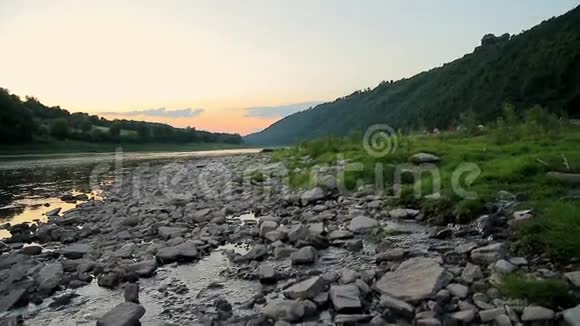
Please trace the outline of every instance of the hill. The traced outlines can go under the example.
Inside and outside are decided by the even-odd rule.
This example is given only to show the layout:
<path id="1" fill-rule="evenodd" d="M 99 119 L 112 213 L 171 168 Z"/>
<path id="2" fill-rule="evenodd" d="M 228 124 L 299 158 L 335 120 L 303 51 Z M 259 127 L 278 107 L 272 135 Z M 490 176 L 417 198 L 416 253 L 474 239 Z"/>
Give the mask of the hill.
<path id="1" fill-rule="evenodd" d="M 9 93 L 8 90 L 0 88 L 0 144 L 39 144 L 67 140 L 95 143 L 135 143 L 139 144 L 152 143 L 214 143 L 239 144 L 243 142 L 241 136 L 237 134 L 215 133 L 188 128 L 175 128 L 166 124 L 127 120 L 108 120 L 97 116 L 84 113 L 72 113 L 59 107 L 48 107 L 32 97 L 28 97 L 23 101 L 17 96 Z"/>
<path id="2" fill-rule="evenodd" d="M 477 47 L 472 53 L 445 65 L 403 80 L 383 82 L 375 88 L 364 90 L 286 117 L 262 131 L 245 137 L 246 142 L 261 145 L 282 145 L 326 135 L 342 136 L 355 132 L 362 132 L 372 124 L 385 123 L 394 128 L 412 129 L 437 128 L 444 129 L 457 126 L 464 114 L 471 111 L 479 122 L 487 122 L 495 119 L 504 103 L 511 103 L 521 112 L 535 105 L 543 106 L 553 112 L 575 116 L 580 115 L 580 6 L 573 10 L 559 17 L 550 19 L 527 31 L 515 36 L 505 34 L 499 37 L 489 34 L 483 37 L 481 46 Z"/>

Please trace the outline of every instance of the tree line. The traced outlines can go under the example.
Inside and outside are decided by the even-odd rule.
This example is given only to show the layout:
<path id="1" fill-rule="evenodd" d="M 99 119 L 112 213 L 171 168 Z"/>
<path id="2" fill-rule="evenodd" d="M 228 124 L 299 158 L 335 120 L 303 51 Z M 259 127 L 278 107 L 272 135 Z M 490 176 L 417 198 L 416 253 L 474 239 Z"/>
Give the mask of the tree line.
<path id="1" fill-rule="evenodd" d="M 4 88 L 0 88 L 0 144 L 14 144 L 70 140 L 103 143 L 214 143 L 240 144 L 244 142 L 239 134 L 215 133 L 195 129 L 190 127 L 184 128 L 176 128 L 166 124 L 127 120 L 110 120 L 85 113 L 72 113 L 59 107 L 49 107 L 32 97 L 26 97 L 24 101 Z"/>

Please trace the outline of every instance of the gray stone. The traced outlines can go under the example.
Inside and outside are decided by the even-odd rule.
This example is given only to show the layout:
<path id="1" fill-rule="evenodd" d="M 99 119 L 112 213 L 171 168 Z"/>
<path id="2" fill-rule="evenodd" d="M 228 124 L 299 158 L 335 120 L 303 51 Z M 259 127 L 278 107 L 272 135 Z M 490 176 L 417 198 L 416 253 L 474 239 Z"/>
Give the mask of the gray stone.
<path id="1" fill-rule="evenodd" d="M 373 318 L 373 316 L 372 315 L 364 314 L 337 314 L 334 320 L 335 324 L 340 325 L 356 325 L 365 324 Z"/>
<path id="2" fill-rule="evenodd" d="M 464 243 L 459 245 L 455 248 L 455 252 L 462 255 L 470 253 L 473 249 L 477 248 L 478 246 L 476 243 L 472 242 L 467 242 L 469 243 Z"/>
<path id="3" fill-rule="evenodd" d="M 297 251 L 292 253 L 290 257 L 292 264 L 299 265 L 306 264 L 310 264 L 314 262 L 316 258 L 317 253 L 314 247 L 309 246 L 305 247 L 304 247 Z"/>
<path id="4" fill-rule="evenodd" d="M 199 256 L 195 243 L 191 241 L 187 241 L 177 246 L 171 247 L 160 248 L 156 255 L 157 260 L 164 264 L 165 264 L 177 261 L 191 261 L 198 258 Z"/>
<path id="5" fill-rule="evenodd" d="M 580 288 L 580 271 L 576 271 L 572 272 L 569 272 L 564 274 L 565 278 L 569 280 L 574 286 Z"/>
<path id="6" fill-rule="evenodd" d="M 85 244 L 73 244 L 75 245 L 68 246 L 62 249 L 61 252 L 64 257 L 71 259 L 77 259 L 81 258 L 91 252 L 92 249 L 89 245 Z"/>
<path id="7" fill-rule="evenodd" d="M 562 313 L 564 321 L 566 322 L 568 326 L 580 326 L 580 305 L 579 305 L 574 308 L 571 308 L 564 311 Z"/>
<path id="8" fill-rule="evenodd" d="M 504 244 L 500 243 L 496 243 L 487 246 L 475 249 L 471 253 L 471 258 L 475 263 L 479 264 L 483 264 L 485 265 L 494 263 L 500 259 L 504 257 L 505 252 L 505 248 Z"/>
<path id="9" fill-rule="evenodd" d="M 281 300 L 279 299 L 270 301 L 262 310 L 264 315 L 275 320 L 282 320 L 290 322 L 299 322 L 304 317 L 305 313 L 304 306 L 300 302 L 288 300 Z"/>
<path id="10" fill-rule="evenodd" d="M 260 236 L 263 237 L 270 232 L 276 230 L 278 227 L 278 223 L 274 221 L 264 221 L 260 226 Z"/>
<path id="11" fill-rule="evenodd" d="M 516 270 L 516 266 L 515 266 L 509 262 L 503 259 L 500 259 L 495 263 L 494 268 L 495 271 L 502 274 L 506 274 L 511 273 Z"/>
<path id="12" fill-rule="evenodd" d="M 465 299 L 467 297 L 469 289 L 465 286 L 461 284 L 456 283 L 452 283 L 447 286 L 447 289 L 452 295 L 461 299 Z"/>
<path id="13" fill-rule="evenodd" d="M 489 322 L 493 320 L 498 316 L 505 314 L 505 309 L 503 308 L 497 308 L 495 309 L 483 310 L 479 312 L 479 317 L 482 322 Z"/>
<path id="14" fill-rule="evenodd" d="M 49 295 L 58 287 L 62 280 L 64 272 L 63 267 L 61 263 L 57 262 L 58 263 L 51 263 L 44 266 L 40 271 L 36 277 L 36 280 L 38 284 L 37 291 L 44 295 Z"/>
<path id="15" fill-rule="evenodd" d="M 475 311 L 470 309 L 471 310 L 464 310 L 456 312 L 452 314 L 451 313 L 451 318 L 455 320 L 459 321 L 465 324 L 467 324 L 471 322 L 475 317 Z"/>
<path id="16" fill-rule="evenodd" d="M 115 255 L 116 256 L 122 258 L 131 258 L 136 248 L 136 244 L 130 242 L 125 244 L 114 253 Z"/>
<path id="17" fill-rule="evenodd" d="M 313 203 L 326 197 L 325 191 L 321 188 L 320 187 L 316 187 L 312 189 L 304 192 L 301 197 L 301 201 L 303 205 L 308 205 L 309 203 Z"/>
<path id="18" fill-rule="evenodd" d="M 287 234 L 283 232 L 276 230 L 268 232 L 264 236 L 264 238 L 272 242 L 281 241 L 283 241 L 287 239 Z"/>
<path id="19" fill-rule="evenodd" d="M 145 309 L 140 305 L 133 303 L 129 302 L 125 302 L 120 304 L 116 306 L 97 321 L 97 326 L 134 326 L 139 325 L 139 320 L 145 313 Z"/>
<path id="20" fill-rule="evenodd" d="M 374 287 L 381 293 L 409 302 L 417 302 L 432 297 L 442 288 L 446 286 L 449 280 L 444 268 L 442 268 L 438 260 L 432 258 L 417 257 L 408 260 L 402 263 L 395 271 L 384 274 L 379 281 L 377 281 Z"/>
<path id="21" fill-rule="evenodd" d="M 17 305 L 25 295 L 27 291 L 26 292 L 26 288 L 16 288 L 11 290 L 7 293 L 4 293 L 0 298 L 0 313 L 2 313 L 9 310 Z"/>
<path id="22" fill-rule="evenodd" d="M 127 271 L 136 273 L 139 277 L 148 277 L 152 276 L 155 272 L 157 268 L 157 264 L 156 260 L 150 259 L 151 260 L 147 260 L 127 265 L 125 268 Z"/>
<path id="23" fill-rule="evenodd" d="M 526 322 L 539 321 L 545 321 L 554 319 L 555 314 L 553 310 L 539 306 L 529 306 L 524 309 L 522 316 L 522 321 Z"/>
<path id="24" fill-rule="evenodd" d="M 315 276 L 310 278 L 303 281 L 299 282 L 284 290 L 283 293 L 287 298 L 292 299 L 312 299 L 322 292 L 326 284 L 322 277 L 318 276 Z"/>
<path id="25" fill-rule="evenodd" d="M 128 302 L 139 303 L 139 285 L 136 283 L 128 283 L 124 290 L 124 294 L 125 302 Z"/>
<path id="26" fill-rule="evenodd" d="M 349 227 L 350 231 L 351 231 L 355 233 L 362 233 L 367 232 L 378 226 L 379 224 L 376 220 L 365 216 L 357 216 L 351 220 Z"/>
<path id="27" fill-rule="evenodd" d="M 325 175 L 318 180 L 318 185 L 322 188 L 331 191 L 336 191 L 338 188 L 338 184 L 337 179 L 335 176 L 331 175 Z"/>
<path id="28" fill-rule="evenodd" d="M 528 260 L 523 257 L 513 257 L 509 259 L 509 262 L 513 264 L 514 265 L 519 266 L 523 266 L 528 265 Z"/>
<path id="29" fill-rule="evenodd" d="M 465 282 L 470 283 L 471 283 L 484 277 L 484 276 L 480 267 L 480 266 L 469 263 L 468 262 L 466 266 L 463 270 L 461 277 Z"/>
<path id="30" fill-rule="evenodd" d="M 397 208 L 392 210 L 391 209 L 388 213 L 388 214 L 391 218 L 398 219 L 412 219 L 416 217 L 419 213 L 419 210 L 401 208 Z"/>
<path id="31" fill-rule="evenodd" d="M 512 326 L 512 323 L 510 319 L 507 315 L 506 315 L 503 314 L 498 316 L 494 319 L 497 325 L 498 326 Z"/>
<path id="32" fill-rule="evenodd" d="M 158 228 L 158 233 L 160 237 L 164 239 L 168 239 L 180 236 L 187 232 L 188 230 L 187 228 L 183 227 L 171 227 L 163 226 Z"/>
<path id="33" fill-rule="evenodd" d="M 335 230 L 328 233 L 328 239 L 332 241 L 333 240 L 338 240 L 349 239 L 353 237 L 354 235 L 352 232 L 344 230 Z"/>
<path id="34" fill-rule="evenodd" d="M 304 225 L 300 224 L 301 225 L 295 226 L 288 233 L 288 239 L 290 243 L 295 243 L 300 240 L 304 240 L 307 239 L 310 234 L 310 231 L 308 227 Z"/>
<path id="35" fill-rule="evenodd" d="M 341 313 L 346 312 L 346 313 L 357 312 L 362 308 L 362 304 L 359 297 L 360 295 L 360 291 L 358 287 L 352 283 L 348 285 L 335 285 L 331 286 L 330 291 L 330 298 L 333 304 L 334 308 L 337 313 Z"/>
<path id="36" fill-rule="evenodd" d="M 382 307 L 387 308 L 400 315 L 407 318 L 412 318 L 414 314 L 414 306 L 411 305 L 405 302 L 392 297 L 387 295 L 382 295 L 380 300 L 380 304 Z"/>
<path id="37" fill-rule="evenodd" d="M 381 253 L 379 253 L 375 258 L 376 262 L 379 263 L 386 261 L 398 261 L 402 260 L 405 256 L 406 254 L 406 250 L 401 248 L 397 248 Z"/>
<path id="38" fill-rule="evenodd" d="M 31 246 L 24 246 L 21 250 L 20 248 L 19 253 L 31 256 L 40 255 L 38 254 L 42 253 L 42 247 L 34 245 L 29 245 Z"/>
<path id="39" fill-rule="evenodd" d="M 277 273 L 273 266 L 266 264 L 261 264 L 258 271 L 260 282 L 267 284 L 275 283 L 277 280 Z"/>
<path id="40" fill-rule="evenodd" d="M 429 153 L 420 152 L 422 153 L 417 153 L 413 155 L 409 158 L 409 161 L 414 164 L 435 163 L 439 162 L 440 160 L 441 159 L 437 156 Z"/>
<path id="41" fill-rule="evenodd" d="M 423 319 L 418 319 L 416 322 L 416 326 L 440 326 L 441 324 L 440 320 L 436 318 L 427 318 Z"/>

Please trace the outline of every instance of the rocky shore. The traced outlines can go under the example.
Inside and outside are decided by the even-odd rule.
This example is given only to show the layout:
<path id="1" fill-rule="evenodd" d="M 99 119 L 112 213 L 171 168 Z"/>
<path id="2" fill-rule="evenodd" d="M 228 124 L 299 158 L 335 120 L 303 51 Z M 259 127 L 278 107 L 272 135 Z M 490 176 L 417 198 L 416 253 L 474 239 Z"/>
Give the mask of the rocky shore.
<path id="1" fill-rule="evenodd" d="M 305 191 L 291 190 L 284 185 L 284 165 L 270 162 L 269 153 L 220 157 L 200 158 L 181 164 L 139 168 L 105 191 L 105 201 L 89 201 L 40 225 L 15 225 L 10 228 L 11 238 L 0 244 L 0 325 L 231 325 L 285 325 L 299 323 L 306 325 L 554 325 L 580 325 L 580 307 L 545 307 L 503 297 L 497 287 L 501 275 L 518 271 L 544 278 L 562 274 L 577 290 L 580 285 L 580 272 L 571 267 L 557 268 L 543 257 L 520 257 L 512 255 L 507 237 L 510 225 L 520 219 L 533 218 L 532 212 L 512 211 L 514 196 L 500 192 L 492 214 L 480 217 L 470 225 L 441 227 L 429 226 L 422 212 L 404 207 L 387 207 L 385 197 L 364 186 L 356 193 L 340 194 L 333 174 L 321 175 L 318 187 Z M 255 171 L 265 172 L 270 177 L 258 180 L 252 177 Z M 380 241 L 372 241 L 371 236 L 383 229 Z"/>

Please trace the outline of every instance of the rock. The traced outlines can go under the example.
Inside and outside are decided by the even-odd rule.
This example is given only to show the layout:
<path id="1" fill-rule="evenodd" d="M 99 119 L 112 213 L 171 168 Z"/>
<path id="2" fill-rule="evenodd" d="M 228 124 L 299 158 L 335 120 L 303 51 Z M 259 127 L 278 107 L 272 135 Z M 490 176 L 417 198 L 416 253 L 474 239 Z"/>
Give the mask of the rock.
<path id="1" fill-rule="evenodd" d="M 503 314 L 498 316 L 494 319 L 497 325 L 498 326 L 512 326 L 512 323 L 510 319 L 507 315 L 503 315 Z"/>
<path id="2" fill-rule="evenodd" d="M 264 258 L 268 253 L 268 249 L 265 245 L 257 244 L 247 253 L 243 256 L 242 257 L 242 261 L 247 261 L 260 260 Z"/>
<path id="3" fill-rule="evenodd" d="M 120 304 L 116 306 L 97 321 L 97 326 L 135 326 L 140 325 L 139 320 L 145 313 L 145 309 L 140 305 L 133 303 L 129 302 L 125 302 Z"/>
<path id="4" fill-rule="evenodd" d="M 308 227 L 304 225 L 300 224 L 300 225 L 293 227 L 287 235 L 290 243 L 295 243 L 300 240 L 304 240 L 307 239 L 310 234 L 310 231 Z"/>
<path id="5" fill-rule="evenodd" d="M 573 285 L 578 288 L 580 288 L 580 271 L 576 271 L 572 272 L 569 272 L 564 274 L 565 278 Z"/>
<path id="6" fill-rule="evenodd" d="M 125 266 L 125 268 L 128 272 L 132 272 L 136 273 L 139 277 L 151 277 L 155 272 L 157 268 L 157 264 L 156 260 L 150 259 L 152 260 L 147 260 L 140 262 L 135 263 Z"/>
<path id="7" fill-rule="evenodd" d="M 539 321 L 545 321 L 554 319 L 555 314 L 553 310 L 539 306 L 529 306 L 524 309 L 522 316 L 522 321 L 526 322 Z"/>
<path id="8" fill-rule="evenodd" d="M 530 219 L 534 216 L 533 215 L 531 210 L 524 210 L 520 211 L 515 211 L 513 214 L 513 221 L 516 222 L 525 221 Z"/>
<path id="9" fill-rule="evenodd" d="M 335 324 L 340 325 L 366 325 L 368 321 L 370 321 L 373 317 L 372 315 L 364 314 L 337 314 L 334 320 Z"/>
<path id="10" fill-rule="evenodd" d="M 479 317 L 481 321 L 485 323 L 489 322 L 493 320 L 497 317 L 506 313 L 504 308 L 497 308 L 495 309 L 483 310 L 479 312 Z"/>
<path id="11" fill-rule="evenodd" d="M 158 235 L 163 239 L 168 239 L 177 237 L 182 235 L 188 231 L 188 229 L 184 227 L 171 227 L 163 226 L 158 228 Z"/>
<path id="12" fill-rule="evenodd" d="M 139 303 L 139 285 L 136 283 L 130 283 L 125 287 L 124 292 L 125 303 L 126 302 Z"/>
<path id="13" fill-rule="evenodd" d="M 439 239 L 445 239 L 451 237 L 453 233 L 453 231 L 451 228 L 445 227 L 443 228 L 437 228 L 432 231 L 429 236 L 430 238 Z"/>
<path id="14" fill-rule="evenodd" d="M 226 299 L 222 298 L 218 298 L 214 303 L 214 307 L 215 306 L 217 310 L 227 312 L 231 312 L 232 310 L 232 306 Z"/>
<path id="15" fill-rule="evenodd" d="M 85 244 L 75 244 L 70 246 L 66 247 L 61 250 L 61 254 L 65 257 L 71 259 L 78 259 L 83 257 L 89 253 L 90 253 L 92 249 L 89 245 Z"/>
<path id="16" fill-rule="evenodd" d="M 363 233 L 369 231 L 378 226 L 379 226 L 379 223 L 374 219 L 364 216 L 357 216 L 351 220 L 349 227 L 349 230 L 355 233 Z"/>
<path id="17" fill-rule="evenodd" d="M 350 284 L 348 285 L 335 285 L 331 286 L 330 291 L 330 298 L 333 304 L 334 308 L 337 313 L 350 313 L 360 311 L 362 307 L 362 304 L 359 297 L 360 295 L 360 290 L 356 285 Z"/>
<path id="18" fill-rule="evenodd" d="M 15 288 L 4 294 L 0 298 L 0 313 L 7 311 L 16 306 L 23 301 L 26 293 L 26 288 Z"/>
<path id="19" fill-rule="evenodd" d="M 322 292 L 326 283 L 324 281 L 322 277 L 318 276 L 315 276 L 310 278 L 303 281 L 299 282 L 284 290 L 283 293 L 287 298 L 292 299 L 312 299 Z"/>
<path id="20" fill-rule="evenodd" d="M 282 320 L 290 322 L 297 322 L 301 321 L 304 316 L 305 312 L 304 306 L 300 303 L 296 301 L 284 300 L 279 299 L 270 301 L 262 310 L 263 314 L 268 317 L 275 320 Z"/>
<path id="21" fill-rule="evenodd" d="M 44 214 L 48 217 L 53 217 L 58 216 L 61 210 L 61 208 L 56 208 L 54 209 L 49 211 Z"/>
<path id="22" fill-rule="evenodd" d="M 131 258 L 137 246 L 133 243 L 130 242 L 125 244 L 115 252 L 115 256 L 122 258 Z"/>
<path id="23" fill-rule="evenodd" d="M 412 219 L 416 217 L 419 213 L 419 211 L 418 210 L 410 209 L 399 208 L 389 211 L 388 214 L 389 216 L 394 219 Z"/>
<path id="24" fill-rule="evenodd" d="M 348 250 L 354 252 L 358 252 L 362 250 L 364 246 L 363 241 L 362 239 L 353 239 L 351 240 L 346 240 L 344 243 L 344 247 Z"/>
<path id="25" fill-rule="evenodd" d="M 441 322 L 436 318 L 427 318 L 423 319 L 418 319 L 416 322 L 416 326 L 440 326 L 441 324 Z"/>
<path id="26" fill-rule="evenodd" d="M 268 232 L 264 236 L 264 238 L 272 242 L 281 241 L 283 241 L 287 239 L 287 234 L 283 232 L 276 230 Z"/>
<path id="27" fill-rule="evenodd" d="M 32 246 L 26 246 L 19 250 L 19 253 L 26 255 L 32 256 L 39 255 L 41 252 L 42 254 L 42 247 L 34 245 L 30 245 Z"/>
<path id="28" fill-rule="evenodd" d="M 504 245 L 501 243 L 496 243 L 487 246 L 475 249 L 471 253 L 471 259 L 476 263 L 485 265 L 494 263 L 500 259 L 504 257 Z"/>
<path id="29" fill-rule="evenodd" d="M 109 289 L 113 289 L 119 284 L 120 280 L 120 275 L 116 272 L 110 272 L 103 274 L 99 275 L 98 282 L 97 282 L 100 287 L 109 288 Z"/>
<path id="30" fill-rule="evenodd" d="M 528 265 L 528 260 L 523 257 L 513 257 L 509 259 L 509 262 L 514 265 L 519 266 L 524 266 Z"/>
<path id="31" fill-rule="evenodd" d="M 440 158 L 434 155 L 429 153 L 425 153 L 421 152 L 422 153 L 417 153 L 413 155 L 409 158 L 409 161 L 414 164 L 435 163 L 439 162 Z"/>
<path id="32" fill-rule="evenodd" d="M 384 274 L 375 284 L 375 289 L 384 294 L 409 302 L 417 302 L 432 297 L 442 288 L 447 285 L 448 279 L 446 272 L 437 259 L 432 258 L 417 257 L 408 260 L 402 263 L 395 271 Z"/>
<path id="33" fill-rule="evenodd" d="M 506 274 L 511 273 L 516 270 L 516 266 L 515 266 L 509 262 L 503 259 L 500 259 L 495 263 L 494 268 L 495 271 L 501 274 Z"/>
<path id="34" fill-rule="evenodd" d="M 468 287 L 465 286 L 461 284 L 456 283 L 452 283 L 447 286 L 447 289 L 452 295 L 461 299 L 465 299 L 467 296 L 469 291 Z"/>
<path id="35" fill-rule="evenodd" d="M 375 258 L 376 262 L 379 263 L 387 261 L 398 261 L 402 260 L 405 256 L 406 254 L 406 250 L 402 248 L 397 248 L 378 254 Z"/>
<path id="36" fill-rule="evenodd" d="M 325 175 L 318 180 L 318 185 L 323 189 L 334 192 L 334 191 L 338 190 L 338 183 L 336 177 L 332 175 Z"/>
<path id="37" fill-rule="evenodd" d="M 316 187 L 312 189 L 304 192 L 301 197 L 301 201 L 304 206 L 308 205 L 309 203 L 313 203 L 320 200 L 325 198 L 327 196 L 326 195 L 323 189 L 319 187 Z"/>
<path id="38" fill-rule="evenodd" d="M 461 275 L 461 277 L 465 282 L 470 283 L 483 278 L 484 276 L 480 267 L 480 266 L 472 264 L 468 262 Z"/>
<path id="39" fill-rule="evenodd" d="M 310 264 L 314 262 L 316 258 L 317 253 L 315 248 L 310 246 L 306 246 L 308 247 L 304 247 L 297 251 L 292 253 L 290 257 L 292 264 L 298 265 L 305 264 Z"/>
<path id="40" fill-rule="evenodd" d="M 137 226 L 140 222 L 141 221 L 139 217 L 137 216 L 127 216 L 121 220 L 121 225 L 131 227 Z"/>
<path id="41" fill-rule="evenodd" d="M 177 261 L 191 261 L 200 257 L 194 242 L 190 240 L 177 246 L 171 247 L 160 248 L 156 255 L 157 260 L 161 263 L 165 264 Z"/>
<path id="42" fill-rule="evenodd" d="M 260 282 L 266 284 L 272 284 L 276 282 L 277 280 L 277 273 L 274 268 L 270 265 L 262 264 L 264 265 L 260 265 L 258 272 Z"/>
<path id="43" fill-rule="evenodd" d="M 58 288 L 62 280 L 64 273 L 63 267 L 61 263 L 57 262 L 58 263 L 51 263 L 44 266 L 40 271 L 36 277 L 36 281 L 38 284 L 37 291 L 43 295 L 49 295 L 53 293 L 56 288 Z"/>
<path id="44" fill-rule="evenodd" d="M 52 298 L 53 300 L 49 305 L 49 307 L 54 308 L 52 309 L 56 308 L 69 304 L 75 297 L 79 297 L 79 295 L 73 292 L 67 292 L 60 295 L 56 296 Z M 0 325 L 2 325 L 1 322 Z"/>
<path id="45" fill-rule="evenodd" d="M 263 237 L 270 232 L 276 230 L 278 227 L 278 223 L 274 221 L 264 221 L 260 226 L 260 236 Z"/>
<path id="46" fill-rule="evenodd" d="M 461 322 L 464 324 L 469 324 L 475 317 L 475 311 L 473 310 L 463 310 L 454 313 L 449 316 L 453 319 Z"/>
<path id="47" fill-rule="evenodd" d="M 407 318 L 412 318 L 414 314 L 414 306 L 411 305 L 405 302 L 392 297 L 387 295 L 382 295 L 380 301 L 380 305 L 385 308 L 387 308 L 391 310 L 397 314 Z"/>
<path id="48" fill-rule="evenodd" d="M 341 271 L 340 276 L 339 283 L 344 285 L 345 284 L 349 284 L 354 282 L 360 277 L 359 273 L 351 269 L 346 268 Z"/>
<path id="49" fill-rule="evenodd" d="M 328 239 L 332 241 L 335 240 L 340 240 L 349 239 L 355 236 L 354 235 L 352 232 L 344 230 L 335 230 L 328 233 Z"/>
<path id="50" fill-rule="evenodd" d="M 574 308 L 571 308 L 566 310 L 562 312 L 562 315 L 564 320 L 568 326 L 580 326 L 580 305 L 579 305 Z"/>
<path id="51" fill-rule="evenodd" d="M 467 242 L 469 243 L 464 243 L 459 245 L 455 248 L 455 252 L 461 255 L 470 253 L 473 249 L 477 248 L 478 246 L 477 244 L 472 242 Z"/>

